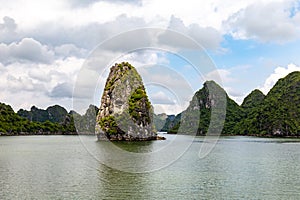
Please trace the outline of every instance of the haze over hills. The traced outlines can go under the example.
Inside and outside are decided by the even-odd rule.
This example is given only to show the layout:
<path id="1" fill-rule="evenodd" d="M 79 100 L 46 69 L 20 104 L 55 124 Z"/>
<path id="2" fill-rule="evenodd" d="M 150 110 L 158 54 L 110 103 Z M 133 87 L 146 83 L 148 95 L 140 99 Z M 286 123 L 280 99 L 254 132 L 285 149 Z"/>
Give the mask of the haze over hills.
<path id="1" fill-rule="evenodd" d="M 177 133 L 180 127 L 187 133 L 196 129 L 196 135 L 203 135 L 207 134 L 211 119 L 211 110 L 220 102 L 226 102 L 226 113 L 219 113 L 220 121 L 224 118 L 224 126 L 222 130 L 222 134 L 227 135 L 245 135 L 268 136 L 300 136 L 300 72 L 296 71 L 291 73 L 277 82 L 267 95 L 256 89 L 248 95 L 240 106 L 228 97 L 224 89 L 213 81 L 209 81 L 205 82 L 203 88 L 196 92 L 187 109 L 178 115 L 154 114 L 153 121 L 157 130 L 172 133 Z M 40 109 L 34 106 L 28 111 L 21 109 L 16 113 L 12 110 L 11 106 L 0 103 L 0 131 L 1 135 L 40 134 L 75 134 L 79 132 L 95 134 L 95 117 L 98 112 L 98 108 L 92 105 L 87 109 L 86 113 L 82 116 L 74 111 L 67 112 L 66 109 L 58 105 L 50 106 L 46 110 Z M 214 124 L 213 128 L 218 128 L 223 124 Z M 208 88 L 214 88 L 213 92 Z M 221 93 L 224 98 L 220 98 Z"/>

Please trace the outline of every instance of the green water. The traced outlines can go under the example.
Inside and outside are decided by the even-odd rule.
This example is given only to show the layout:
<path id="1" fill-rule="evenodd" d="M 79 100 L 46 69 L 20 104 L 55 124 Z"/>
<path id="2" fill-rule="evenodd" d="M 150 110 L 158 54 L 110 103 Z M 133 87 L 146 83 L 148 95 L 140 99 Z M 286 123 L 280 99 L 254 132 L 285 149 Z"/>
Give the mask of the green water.
<path id="1" fill-rule="evenodd" d="M 166 148 L 176 136 L 167 136 L 169 140 L 138 143 L 118 143 L 112 145 L 125 152 L 135 153 L 140 152 L 146 153 L 146 157 L 140 158 L 130 157 L 129 161 L 113 153 L 113 158 L 109 158 L 109 142 L 96 142 L 94 137 L 64 136 L 20 136 L 18 137 L 0 137 L 0 199 L 300 199 L 300 139 L 280 139 L 241 137 L 222 137 L 210 153 L 202 159 L 198 158 L 199 150 L 204 143 L 204 137 L 196 137 L 194 141 L 191 136 L 179 136 L 177 141 L 190 141 L 191 145 L 182 156 L 170 164 L 158 169 L 160 163 L 164 163 L 170 155 L 167 151 L 171 151 L 175 154 L 176 148 Z M 125 171 L 147 169 L 153 172 L 139 173 L 130 173 Z M 158 150 L 158 154 L 150 154 Z M 120 171 L 112 168 L 125 169 Z"/>

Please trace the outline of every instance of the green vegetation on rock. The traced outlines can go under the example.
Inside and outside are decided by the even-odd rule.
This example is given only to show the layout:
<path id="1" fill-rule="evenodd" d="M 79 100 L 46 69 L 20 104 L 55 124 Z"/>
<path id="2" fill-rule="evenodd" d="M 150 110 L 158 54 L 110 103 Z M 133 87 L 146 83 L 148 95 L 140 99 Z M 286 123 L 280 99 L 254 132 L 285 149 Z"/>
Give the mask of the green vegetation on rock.
<path id="1" fill-rule="evenodd" d="M 286 136 L 299 136 L 300 134 L 300 72 L 293 72 L 278 81 L 261 102 L 255 107 L 247 111 L 247 115 L 240 124 L 238 124 L 235 131 L 243 134 L 258 135 Z M 252 96 L 248 96 L 248 99 L 253 99 L 252 102 L 256 99 Z"/>
<path id="2" fill-rule="evenodd" d="M 91 105 L 84 115 L 82 116 L 77 113 L 73 111 L 67 113 L 66 109 L 62 107 L 57 105 L 48 107 L 46 110 L 40 109 L 34 106 L 28 111 L 21 109 L 16 114 L 10 106 L 0 103 L 0 135 L 40 135 L 63 134 L 72 134 L 83 133 L 94 134 L 95 130 L 95 126 L 96 122 L 95 117 L 98 111 L 97 107 Z"/>
<path id="3" fill-rule="evenodd" d="M 278 81 L 266 96 L 260 91 L 256 89 L 249 94 L 244 100 L 241 106 L 238 105 L 226 95 L 226 116 L 222 134 L 268 136 L 300 136 L 300 72 L 293 72 Z M 197 92 L 195 94 L 188 108 L 180 114 L 184 116 L 180 122 L 176 123 L 171 127 L 169 127 L 168 132 L 172 133 L 176 133 L 181 125 L 182 127 L 187 121 L 189 126 L 183 127 L 183 130 L 187 132 L 194 127 L 197 127 L 197 134 L 200 135 L 207 134 L 208 129 L 210 122 L 212 101 L 214 103 L 219 100 L 218 95 L 213 98 L 208 97 L 211 95 L 207 88 L 206 84 L 210 84 L 214 88 L 220 88 L 213 91 L 223 91 L 220 87 L 212 81 L 210 81 L 205 83 L 203 88 Z M 218 114 L 222 117 L 222 112 Z"/>
<path id="4" fill-rule="evenodd" d="M 16 135 L 25 134 L 23 135 L 30 134 L 63 134 L 67 132 L 66 130 L 69 128 L 67 124 L 62 124 L 50 122 L 51 121 L 47 120 L 43 122 L 35 121 L 31 121 L 16 114 L 11 107 L 2 103 L 0 105 L 0 131 L 2 135 Z"/>
<path id="5" fill-rule="evenodd" d="M 187 109 L 178 115 L 165 115 L 167 114 L 154 115 L 153 110 L 149 101 L 141 78 L 135 69 L 128 63 L 122 63 L 115 66 L 111 69 L 111 73 L 106 85 L 108 85 L 104 91 L 100 111 L 96 106 L 90 105 L 85 114 L 81 115 L 71 110 L 68 114 L 66 109 L 60 106 L 56 105 L 49 107 L 45 110 L 33 106 L 29 111 L 21 109 L 16 113 L 10 106 L 0 102 L 0 135 L 55 134 L 67 134 L 86 133 L 91 134 L 95 133 L 95 126 L 100 126 L 105 133 L 111 137 L 117 137 L 123 140 L 126 134 L 127 139 L 134 140 L 135 137 L 142 137 L 142 139 L 154 137 L 152 122 L 155 123 L 158 131 L 166 131 L 170 133 L 176 133 L 180 130 L 184 133 L 191 133 L 199 135 L 206 135 L 209 129 L 212 133 L 222 127 L 222 134 L 229 135 L 283 136 L 300 136 L 300 72 L 294 72 L 279 80 L 266 96 L 260 91 L 256 90 L 252 91 L 244 100 L 241 106 L 235 103 L 218 84 L 213 81 L 208 81 L 204 83 L 204 87 L 195 93 Z M 215 109 L 223 105 L 225 105 L 224 109 Z M 131 137 L 128 133 L 132 133 Z"/>
<path id="6" fill-rule="evenodd" d="M 99 122 L 100 126 L 104 129 L 104 131 L 110 135 L 114 135 L 118 133 L 118 127 L 116 122 L 113 116 L 109 116 L 101 118 Z"/>
<path id="7" fill-rule="evenodd" d="M 152 109 L 151 104 L 147 96 L 141 77 L 135 68 L 127 62 L 122 62 L 111 67 L 109 75 L 106 82 L 101 101 L 100 109 L 97 117 L 97 121 L 99 126 L 98 131 L 99 138 L 105 138 L 111 140 L 145 140 L 155 138 L 157 137 L 153 130 L 152 123 Z"/>
<path id="8" fill-rule="evenodd" d="M 265 97 L 265 96 L 260 90 L 256 89 L 254 90 L 246 97 L 245 98 L 242 104 L 241 105 L 242 108 L 246 110 L 254 109 L 261 105 Z"/>
<path id="9" fill-rule="evenodd" d="M 143 123 L 143 125 L 148 124 L 152 121 L 151 120 L 149 113 L 148 115 L 148 111 L 151 109 L 151 105 L 149 100 L 148 99 L 147 95 L 143 86 L 139 86 L 131 95 L 129 99 L 129 113 L 135 122 Z M 144 120 L 139 120 L 142 119 Z"/>
<path id="10" fill-rule="evenodd" d="M 180 127 L 182 133 L 188 134 L 192 134 L 203 135 L 207 134 L 209 129 L 211 134 L 215 134 L 219 131 L 222 131 L 222 134 L 234 134 L 233 129 L 236 123 L 240 122 L 242 115 L 242 111 L 238 104 L 231 100 L 223 89 L 217 84 L 213 81 L 206 81 L 203 88 L 196 92 L 188 108 L 180 114 L 181 118 L 180 122 L 175 123 L 168 131 L 170 133 L 177 133 Z M 212 116 L 215 119 L 211 120 Z M 215 113 L 212 115 L 211 113 Z"/>

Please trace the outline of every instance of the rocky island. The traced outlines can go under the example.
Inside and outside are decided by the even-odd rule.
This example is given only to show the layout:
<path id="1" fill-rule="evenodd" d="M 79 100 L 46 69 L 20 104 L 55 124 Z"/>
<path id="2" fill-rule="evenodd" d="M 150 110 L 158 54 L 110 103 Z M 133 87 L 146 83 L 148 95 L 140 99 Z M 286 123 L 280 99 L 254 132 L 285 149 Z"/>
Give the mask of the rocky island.
<path id="1" fill-rule="evenodd" d="M 245 135 L 252 136 L 275 137 L 300 137 L 300 71 L 295 71 L 280 79 L 277 82 L 266 95 L 257 89 L 251 92 L 244 100 L 240 106 L 227 95 L 226 91 L 213 81 L 206 81 L 203 86 L 203 88 L 196 92 L 187 109 L 175 116 L 166 118 L 165 126 L 161 129 L 172 134 L 178 133 L 179 127 L 182 127 L 185 133 L 194 132 L 198 135 L 206 135 L 211 122 L 211 117 L 212 107 L 221 99 L 218 94 L 225 94 L 226 112 L 220 114 L 220 116 L 226 114 L 223 128 L 221 134 L 224 135 Z M 207 88 L 216 88 L 211 91 Z M 198 109 L 198 113 L 194 111 Z"/>
<path id="2" fill-rule="evenodd" d="M 156 135 L 152 118 L 153 110 L 145 90 L 141 77 L 133 66 L 127 62 L 122 62 L 111 67 L 109 75 L 106 82 L 101 101 L 100 109 L 99 110 L 96 121 L 96 133 L 99 140 L 124 141 L 139 141 L 165 139 Z"/>
<path id="3" fill-rule="evenodd" d="M 66 135 L 85 134 L 94 135 L 96 132 L 98 139 L 113 140 L 127 140 L 132 141 L 164 139 L 156 135 L 155 130 L 162 131 L 174 134 L 178 134 L 207 135 L 208 129 L 213 130 L 216 128 L 220 130 L 220 125 L 222 125 L 221 135 L 239 135 L 273 137 L 300 137 L 300 71 L 293 72 L 278 80 L 274 87 L 265 95 L 257 89 L 254 90 L 246 97 L 241 105 L 239 105 L 231 99 L 223 88 L 213 81 L 206 81 L 201 89 L 196 92 L 191 100 L 187 109 L 176 115 L 159 114 L 155 115 L 150 102 L 148 98 L 141 78 L 134 67 L 128 63 L 115 64 L 111 69 L 106 83 L 101 101 L 100 109 L 96 106 L 90 105 L 84 114 L 80 114 L 73 110 L 69 111 L 58 105 L 50 106 L 44 110 L 32 105 L 30 110 L 19 109 L 16 113 L 11 106 L 0 102 L 0 135 L 8 136 L 21 135 Z M 220 110 L 213 124 L 211 124 L 211 114 L 217 105 L 222 102 L 225 106 L 224 110 Z"/>

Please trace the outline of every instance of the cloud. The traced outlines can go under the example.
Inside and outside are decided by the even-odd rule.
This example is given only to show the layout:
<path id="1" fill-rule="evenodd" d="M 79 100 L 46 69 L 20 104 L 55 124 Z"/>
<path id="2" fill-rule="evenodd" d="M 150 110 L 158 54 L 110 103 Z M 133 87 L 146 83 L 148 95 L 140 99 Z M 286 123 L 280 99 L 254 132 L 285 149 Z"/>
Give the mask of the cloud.
<path id="1" fill-rule="evenodd" d="M 3 43 L 0 44 L 0 61 L 5 64 L 18 61 L 18 62 L 22 62 L 27 61 L 39 63 L 50 63 L 53 61 L 54 57 L 54 52 L 48 49 L 48 47 L 35 40 L 31 38 L 25 38 L 18 42 L 14 42 L 8 45 L 7 45 Z"/>
<path id="2" fill-rule="evenodd" d="M 17 24 L 16 24 L 14 19 L 10 17 L 6 16 L 4 17 L 3 18 L 3 23 L 0 23 L 0 42 L 3 42 L 10 43 L 16 39 L 17 38 L 17 34 L 16 32 L 17 28 Z"/>
<path id="3" fill-rule="evenodd" d="M 0 30 L 3 31 L 8 32 L 12 32 L 16 30 L 17 26 L 13 18 L 11 18 L 7 16 L 6 16 L 4 17 L 3 18 L 3 22 L 5 23 L 1 24 L 0 25 Z"/>
<path id="4" fill-rule="evenodd" d="M 150 96 L 151 103 L 156 104 L 161 104 L 174 105 L 175 103 L 175 101 L 173 100 L 163 92 L 161 91 L 158 92 L 151 95 Z"/>
<path id="5" fill-rule="evenodd" d="M 66 107 L 67 109 L 71 109 L 73 85 L 77 74 L 82 65 L 84 60 L 73 57 L 69 57 L 65 59 L 58 59 L 51 63 L 21 63 L 17 62 L 11 63 L 5 66 L 0 63 L 0 87 L 1 91 L 0 96 L 1 102 L 6 102 L 12 105 L 15 109 L 22 108 L 28 109 L 33 105 L 43 108 L 56 104 L 59 100 L 59 104 Z"/>
<path id="6" fill-rule="evenodd" d="M 241 92 L 234 89 L 230 87 L 224 87 L 224 89 L 228 94 L 229 96 L 237 98 L 238 97 L 243 97 L 244 95 L 245 94 Z"/>
<path id="7" fill-rule="evenodd" d="M 30 79 L 28 77 L 22 76 L 24 77 L 19 77 L 17 78 L 12 75 L 8 75 L 6 80 L 7 82 L 7 89 L 12 92 L 18 94 L 19 91 L 32 91 L 30 92 L 37 91 L 45 91 L 45 87 L 41 84 L 37 83 L 35 83 Z"/>
<path id="8" fill-rule="evenodd" d="M 157 114 L 165 113 L 169 115 L 178 114 L 180 113 L 188 107 L 189 103 L 187 101 L 186 104 L 184 106 L 177 104 L 172 105 L 168 104 L 155 104 L 153 105 L 154 109 L 154 113 Z"/>
<path id="9" fill-rule="evenodd" d="M 256 39 L 262 42 L 269 42 L 282 43 L 290 41 L 299 38 L 300 28 L 299 26 L 300 20 L 297 20 L 296 17 L 291 17 L 290 9 L 290 1 L 283 1 L 281 2 L 271 2 L 265 3 L 261 2 L 252 4 L 245 8 L 234 14 L 224 23 L 227 28 L 227 31 L 231 33 L 235 38 L 240 39 Z"/>
<path id="10" fill-rule="evenodd" d="M 31 79 L 36 80 L 40 82 L 47 82 L 51 81 L 51 76 L 43 70 L 38 67 L 34 67 L 30 68 L 30 69 L 28 73 L 28 75 Z"/>
<path id="11" fill-rule="evenodd" d="M 240 69 L 247 68 L 247 66 L 240 66 L 238 67 L 234 67 L 230 69 L 217 69 L 206 74 L 204 77 L 207 80 L 213 80 L 218 83 L 221 87 L 223 87 L 226 92 L 230 98 L 234 100 L 236 103 L 241 104 L 245 96 L 245 93 L 242 92 L 240 88 L 239 90 L 236 84 L 232 85 L 232 83 L 234 83 L 238 82 L 240 77 L 231 77 L 235 74 L 239 72 L 231 73 L 234 71 L 240 71 Z"/>
<path id="12" fill-rule="evenodd" d="M 13 18 L 7 17 L 4 18 L 4 23 L 0 25 L 0 42 L 5 44 L 16 43 L 16 40 L 32 38 L 40 43 L 49 45 L 57 49 L 58 53 L 62 53 L 61 48 L 72 50 L 70 53 L 75 50 L 74 55 L 88 52 L 82 52 L 82 50 L 93 49 L 102 42 L 113 36 L 121 33 L 139 28 L 143 28 L 149 26 L 142 17 L 130 17 L 125 14 L 120 14 L 104 22 L 92 21 L 77 25 L 60 21 L 51 21 L 53 20 L 38 23 L 37 25 L 31 28 L 27 28 L 21 27 L 17 29 L 18 25 Z M 125 35 L 117 42 L 121 42 L 125 46 L 129 46 L 133 44 L 149 45 L 152 38 L 144 31 L 134 35 L 128 35 L 129 38 L 123 38 L 127 35 Z M 106 48 L 115 50 L 114 45 Z M 73 47 L 69 45 L 74 45 Z"/>
<path id="13" fill-rule="evenodd" d="M 52 91 L 51 91 L 49 96 L 51 97 L 58 98 L 71 98 L 72 96 L 73 91 L 73 87 L 70 83 L 66 82 L 62 83 L 60 83 L 55 86 Z"/>
<path id="14" fill-rule="evenodd" d="M 31 30 L 28 30 L 26 34 L 42 42 L 49 43 L 53 46 L 59 46 L 67 44 L 73 44 L 78 48 L 89 49 L 93 49 L 102 42 L 111 37 L 118 34 L 135 29 L 140 28 L 148 26 L 147 25 L 143 18 L 137 17 L 129 17 L 125 14 L 121 14 L 114 18 L 113 18 L 106 22 L 101 23 L 99 22 L 88 22 L 84 24 L 76 26 L 68 24 L 60 23 L 53 21 L 43 23 Z M 146 32 L 143 32 L 139 35 L 130 35 L 129 38 L 120 38 L 120 40 L 115 42 L 121 42 L 124 46 L 128 45 L 129 46 L 135 43 L 149 44 L 149 38 Z M 106 48 L 115 50 L 115 46 L 111 46 Z"/>
<path id="15" fill-rule="evenodd" d="M 68 0 L 68 3 L 73 7 L 83 7 L 88 6 L 95 3 L 101 1 L 99 0 L 83 0 L 85 1 L 79 0 Z"/>
<path id="16" fill-rule="evenodd" d="M 234 80 L 231 76 L 230 78 L 231 72 L 231 71 L 224 69 L 217 69 L 208 73 L 204 76 L 206 80 L 213 80 L 219 84 L 221 85 L 225 83 L 229 83 L 234 81 Z"/>
<path id="17" fill-rule="evenodd" d="M 229 97 L 235 101 L 236 103 L 241 104 L 243 101 L 246 95 L 244 95 L 246 94 L 240 91 L 235 88 L 229 87 L 224 87 L 224 89 L 227 93 Z"/>
<path id="18" fill-rule="evenodd" d="M 300 71 L 300 67 L 295 65 L 296 64 L 289 64 L 286 68 L 284 67 L 277 67 L 274 71 L 265 81 L 264 85 L 258 88 L 265 94 L 267 94 L 270 90 L 275 84 L 279 79 L 284 77 L 290 73 L 294 71 Z"/>
<path id="19" fill-rule="evenodd" d="M 87 55 L 87 50 L 85 49 L 79 48 L 73 44 L 65 44 L 58 46 L 54 48 L 55 54 L 64 58 L 66 58 L 72 56 L 79 57 L 81 58 Z"/>
<path id="20" fill-rule="evenodd" d="M 2 14 L 0 21 L 0 87 L 4 88 L 0 96 L 2 100 L 12 104 L 17 107 L 33 103 L 40 107 L 47 106 L 58 101 L 63 104 L 69 105 L 71 89 L 82 65 L 89 52 L 102 42 L 120 33 L 146 27 L 170 28 L 192 38 L 210 50 L 220 50 L 223 38 L 222 34 L 231 34 L 238 39 L 256 39 L 260 41 L 270 41 L 283 42 L 292 40 L 298 37 L 297 22 L 300 22 L 300 15 L 296 8 L 289 17 L 289 5 L 283 1 L 264 0 L 262 4 L 259 0 L 236 1 L 226 0 L 210 2 L 206 1 L 173 1 L 170 10 L 170 2 L 154 0 L 149 1 L 135 0 L 128 1 L 122 0 L 111 1 L 107 0 L 67 0 L 43 2 L 37 1 L 30 1 L 25 4 L 20 0 L 13 1 L 3 1 L 0 10 Z M 181 53 L 179 48 L 187 48 L 194 47 L 186 40 L 182 39 L 178 40 L 178 35 L 162 32 L 159 38 L 154 37 L 146 31 L 142 31 L 137 34 L 128 34 L 123 37 L 117 37 L 105 50 L 100 52 L 93 58 L 88 60 L 88 69 L 84 72 L 86 76 L 81 81 L 82 87 L 75 93 L 81 98 L 86 98 L 87 95 L 102 91 L 98 89 L 93 91 L 95 80 L 104 79 L 96 83 L 102 85 L 107 77 L 98 75 L 99 71 L 108 64 L 107 60 L 112 62 L 121 55 L 122 51 L 132 47 L 140 46 L 171 45 L 175 50 Z M 179 75 L 173 74 L 167 70 L 162 70 L 138 68 L 146 83 L 156 83 L 178 91 L 185 103 L 191 93 L 186 93 L 186 87 L 183 82 L 189 83 L 190 79 L 177 78 L 184 70 L 178 67 Z M 156 53 L 136 52 L 124 58 L 138 67 L 149 64 L 167 65 L 170 58 Z M 226 83 L 233 83 L 237 78 L 233 70 L 219 70 L 207 74 L 207 78 Z M 203 83 L 196 78 L 192 85 L 199 87 Z M 176 105 L 162 105 L 169 110 Z M 232 90 L 228 94 L 238 96 L 237 92 Z M 15 98 L 15 94 L 20 94 L 21 98 Z M 222 27 L 222 22 L 229 18 L 226 22 Z M 21 84 L 28 84 L 23 89 Z M 176 70 L 177 65 L 171 67 Z M 101 97 L 96 97 L 97 102 Z"/>
<path id="21" fill-rule="evenodd" d="M 118 58 L 116 62 L 121 62 L 125 61 L 130 63 L 134 66 L 138 68 L 144 65 L 157 65 L 162 64 L 160 65 L 165 65 L 169 64 L 169 60 L 167 59 L 166 52 L 160 50 L 142 49 L 137 49 L 136 51 L 128 53 L 128 54 L 121 56 L 123 57 Z"/>
<path id="22" fill-rule="evenodd" d="M 170 20 L 168 28 L 172 30 L 173 30 L 192 38 L 205 48 L 208 49 L 216 49 L 219 47 L 222 40 L 222 36 L 221 33 L 214 28 L 210 27 L 202 27 L 197 24 L 194 23 L 187 26 L 185 25 L 181 19 L 174 16 L 172 16 Z M 161 39 L 159 41 L 166 44 L 171 44 L 175 47 L 183 48 L 187 48 L 189 47 L 189 43 L 182 38 L 178 38 L 178 36 L 177 35 L 167 34 L 162 34 L 159 39 Z"/>
<path id="23" fill-rule="evenodd" d="M 140 0 L 83 0 L 85 1 L 79 0 L 68 0 L 69 2 L 72 6 L 73 7 L 84 7 L 89 6 L 98 2 L 107 2 L 115 4 L 137 4 L 141 5 L 142 1 Z"/>

